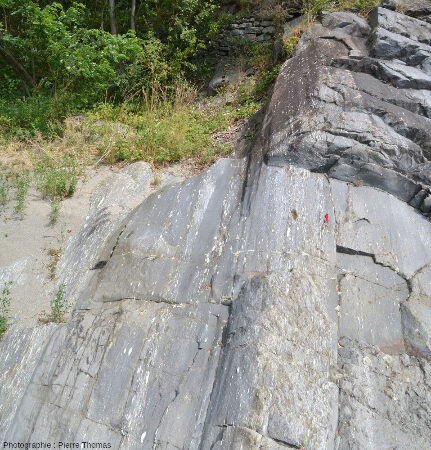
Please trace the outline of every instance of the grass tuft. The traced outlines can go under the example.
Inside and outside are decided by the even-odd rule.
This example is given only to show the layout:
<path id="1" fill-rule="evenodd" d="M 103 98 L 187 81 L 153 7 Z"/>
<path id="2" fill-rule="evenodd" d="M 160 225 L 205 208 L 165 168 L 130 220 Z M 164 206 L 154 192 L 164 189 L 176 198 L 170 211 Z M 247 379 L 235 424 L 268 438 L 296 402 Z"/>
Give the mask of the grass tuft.
<path id="1" fill-rule="evenodd" d="M 12 281 L 8 281 L 4 286 L 0 294 L 0 339 L 7 329 L 9 325 L 9 318 L 11 299 L 10 297 L 11 293 L 10 288 L 12 284 Z"/>

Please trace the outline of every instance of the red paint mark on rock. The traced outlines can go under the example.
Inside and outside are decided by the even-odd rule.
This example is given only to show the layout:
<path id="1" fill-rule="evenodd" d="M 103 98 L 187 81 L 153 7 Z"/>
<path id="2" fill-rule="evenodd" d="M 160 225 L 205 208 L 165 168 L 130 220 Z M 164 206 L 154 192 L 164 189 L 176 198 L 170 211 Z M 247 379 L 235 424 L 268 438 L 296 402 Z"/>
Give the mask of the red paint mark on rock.
<path id="1" fill-rule="evenodd" d="M 326 223 L 330 222 L 329 221 L 329 215 L 330 214 L 326 213 L 325 218 Z"/>

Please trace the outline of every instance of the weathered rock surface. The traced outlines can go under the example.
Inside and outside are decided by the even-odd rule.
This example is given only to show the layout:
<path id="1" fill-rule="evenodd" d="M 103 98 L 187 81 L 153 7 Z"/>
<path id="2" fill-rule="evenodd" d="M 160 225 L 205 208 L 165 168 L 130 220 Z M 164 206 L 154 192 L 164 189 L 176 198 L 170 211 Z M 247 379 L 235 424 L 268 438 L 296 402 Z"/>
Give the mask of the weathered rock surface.
<path id="1" fill-rule="evenodd" d="M 378 448 L 415 449 L 428 448 L 430 444 L 430 407 L 431 365 L 427 361 L 406 355 L 389 355 L 381 352 L 378 348 L 353 341 L 349 338 L 342 338 L 340 342 L 339 359 L 340 394 L 339 399 L 339 423 L 337 443 L 339 449 L 352 448 Z"/>
<path id="2" fill-rule="evenodd" d="M 0 440 L 13 442 L 60 441 L 109 443 L 113 449 L 270 449 L 293 448 L 326 449 L 422 449 L 431 447 L 431 247 L 429 147 L 430 140 L 429 93 L 419 80 L 426 76 L 425 58 L 402 54 L 402 60 L 387 60 L 375 54 L 378 45 L 387 45 L 390 32 L 395 46 L 409 35 L 408 53 L 426 54 L 426 23 L 380 8 L 369 24 L 349 13 L 333 14 L 305 34 L 295 56 L 285 64 L 278 79 L 259 135 L 247 159 L 222 159 L 200 176 L 158 190 L 132 210 L 119 211 L 114 221 L 94 204 L 95 224 L 91 218 L 73 244 L 61 270 L 79 299 L 69 323 L 27 330 L 12 327 L 0 345 Z M 401 75 L 411 83 L 402 87 L 384 76 L 380 65 L 404 67 Z M 103 237 L 87 245 L 88 229 L 94 225 Z M 85 255 L 86 265 L 79 265 L 78 253 Z"/>
<path id="3" fill-rule="evenodd" d="M 303 40 L 299 53 L 285 64 L 278 79 L 268 110 L 261 142 L 263 153 L 268 164 L 296 164 L 318 172 L 327 172 L 331 177 L 381 188 L 409 203 L 422 190 L 429 192 L 431 165 L 430 161 L 431 123 L 429 116 L 431 78 L 428 73 L 429 37 L 429 23 L 378 7 L 370 21 L 373 28 L 367 38 L 365 24 L 359 27 L 357 17 L 350 15 L 350 29 L 347 23 L 349 14 L 335 15 L 325 18 L 328 28 L 318 26 L 310 29 Z M 353 51 L 357 52 L 353 59 L 348 56 Z"/>
<path id="4" fill-rule="evenodd" d="M 119 173 L 111 176 L 98 186 L 90 201 L 88 212 L 78 233 L 68 242 L 58 268 L 58 275 L 62 283 L 66 284 L 70 300 L 74 300 L 79 296 L 80 290 L 87 282 L 92 270 L 100 260 L 99 254 L 113 237 L 128 213 L 150 194 L 153 177 L 152 171 L 147 163 L 136 163 L 124 169 Z"/>

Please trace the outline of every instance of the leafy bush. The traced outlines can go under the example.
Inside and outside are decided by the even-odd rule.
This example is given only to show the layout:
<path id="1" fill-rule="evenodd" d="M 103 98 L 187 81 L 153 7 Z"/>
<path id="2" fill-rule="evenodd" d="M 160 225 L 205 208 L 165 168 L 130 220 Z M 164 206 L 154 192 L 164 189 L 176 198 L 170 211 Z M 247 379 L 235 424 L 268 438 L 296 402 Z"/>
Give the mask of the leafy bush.
<path id="1" fill-rule="evenodd" d="M 142 84 L 161 83 L 174 76 L 172 66 L 166 62 L 163 56 L 166 52 L 163 44 L 151 34 L 145 39 L 138 38 L 133 32 L 115 36 L 101 30 L 87 28 L 85 22 L 86 15 L 83 5 L 75 3 L 66 10 L 57 2 L 43 8 L 29 1 L 24 1 L 13 7 L 13 17 L 19 27 L 10 32 L 0 22 L 0 47 L 11 54 L 23 67 L 28 77 L 21 77 L 21 82 L 17 82 L 19 71 L 14 76 L 10 65 L 5 65 L 0 68 L 0 84 L 2 97 L 7 100 L 0 101 L 0 130 L 7 135 L 34 135 L 36 129 L 47 135 L 52 131 L 52 122 L 63 120 L 66 114 L 89 108 L 97 102 L 106 97 L 118 100 L 135 93 Z M 25 100 L 22 96 L 31 92 L 32 96 Z M 21 98 L 16 95 L 20 86 Z"/>
<path id="2" fill-rule="evenodd" d="M 180 75 L 184 73 L 193 74 L 199 71 L 200 63 L 199 57 L 206 48 L 210 46 L 219 33 L 221 26 L 226 20 L 223 16 L 217 17 L 215 13 L 223 1 L 217 0 L 166 0 L 162 2 L 158 0 L 148 0 L 142 3 L 140 14 L 143 19 L 141 25 L 145 34 L 154 36 L 166 45 L 166 57 L 174 74 Z"/>
<path id="3" fill-rule="evenodd" d="M 14 137 L 21 139 L 27 139 L 39 131 L 45 136 L 49 136 L 59 132 L 57 121 L 62 120 L 66 114 L 66 104 L 55 104 L 54 99 L 48 95 L 40 94 L 32 97 L 13 99 L 15 100 L 8 99 L 0 100 L 0 133 L 7 139 Z M 61 106 L 61 110 L 57 109 Z"/>
<path id="4" fill-rule="evenodd" d="M 56 323 L 60 323 L 64 322 L 66 314 L 70 307 L 65 298 L 65 285 L 61 283 L 55 297 L 51 302 L 51 314 L 52 320 Z"/>
<path id="5" fill-rule="evenodd" d="M 83 0 L 87 7 L 80 3 L 66 2 L 67 7 L 55 2 L 47 5 L 45 1 L 21 0 L 0 0 L 3 10 L 4 22 L 0 24 L 0 61 L 9 63 L 0 65 L 0 99 L 0 132 L 7 137 L 15 136 L 25 139 L 40 132 L 46 137 L 60 132 L 59 125 L 67 115 L 90 109 L 102 100 L 119 103 L 127 99 L 141 97 L 142 90 L 157 86 L 167 86 L 188 74 L 196 79 L 202 79 L 202 53 L 218 35 L 221 25 L 227 19 L 215 15 L 219 0 L 168 0 L 161 2 L 154 0 L 139 3 L 136 17 L 139 36 L 133 31 L 128 30 L 129 2 L 118 0 L 116 12 L 122 34 L 114 35 L 100 29 L 100 7 L 93 2 Z M 22 69 L 10 62 L 5 53 L 17 60 Z"/>

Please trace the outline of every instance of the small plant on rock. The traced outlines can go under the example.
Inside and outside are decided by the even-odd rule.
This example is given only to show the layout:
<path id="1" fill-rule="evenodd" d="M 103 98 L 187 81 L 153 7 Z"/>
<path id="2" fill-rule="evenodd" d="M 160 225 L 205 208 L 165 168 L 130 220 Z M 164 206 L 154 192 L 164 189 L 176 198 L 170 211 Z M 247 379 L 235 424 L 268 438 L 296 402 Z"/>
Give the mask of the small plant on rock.
<path id="1" fill-rule="evenodd" d="M 51 225 L 56 223 L 60 215 L 62 199 L 70 197 L 75 193 L 78 181 L 82 174 L 82 169 L 79 164 L 76 155 L 72 154 L 63 154 L 61 158 L 56 157 L 51 149 L 44 158 L 40 159 L 37 163 L 35 172 L 37 184 L 40 190 L 42 197 L 50 199 L 51 209 L 49 217 Z"/>
<path id="2" fill-rule="evenodd" d="M 56 323 L 61 323 L 65 321 L 65 316 L 70 307 L 65 298 L 65 285 L 61 283 L 55 297 L 51 303 L 51 310 L 53 321 Z"/>
<path id="3" fill-rule="evenodd" d="M 12 284 L 12 281 L 10 281 L 5 284 L 0 294 L 0 338 L 7 329 L 9 324 L 9 317 L 11 300 L 10 297 L 11 291 L 10 293 L 10 288 Z"/>
<path id="4" fill-rule="evenodd" d="M 61 248 L 57 249 L 55 248 L 51 248 L 48 250 L 48 254 L 50 257 L 50 261 L 48 265 L 49 273 L 51 281 L 55 278 L 57 265 L 61 256 L 61 252 L 62 252 Z"/>
<path id="5" fill-rule="evenodd" d="M 153 170 L 153 177 L 152 186 L 156 187 L 160 185 L 161 181 L 159 174 L 154 168 Z"/>
<path id="6" fill-rule="evenodd" d="M 281 64 L 277 65 L 270 70 L 262 72 L 260 78 L 256 84 L 255 89 L 255 97 L 259 99 L 264 98 L 266 93 L 268 89 L 276 80 L 281 68 Z"/>
<path id="7" fill-rule="evenodd" d="M 66 315 L 70 308 L 70 305 L 65 298 L 65 284 L 61 284 L 54 298 L 51 302 L 51 310 L 49 315 L 44 310 L 38 320 L 41 323 L 45 324 L 53 322 L 58 324 L 65 322 Z"/>

